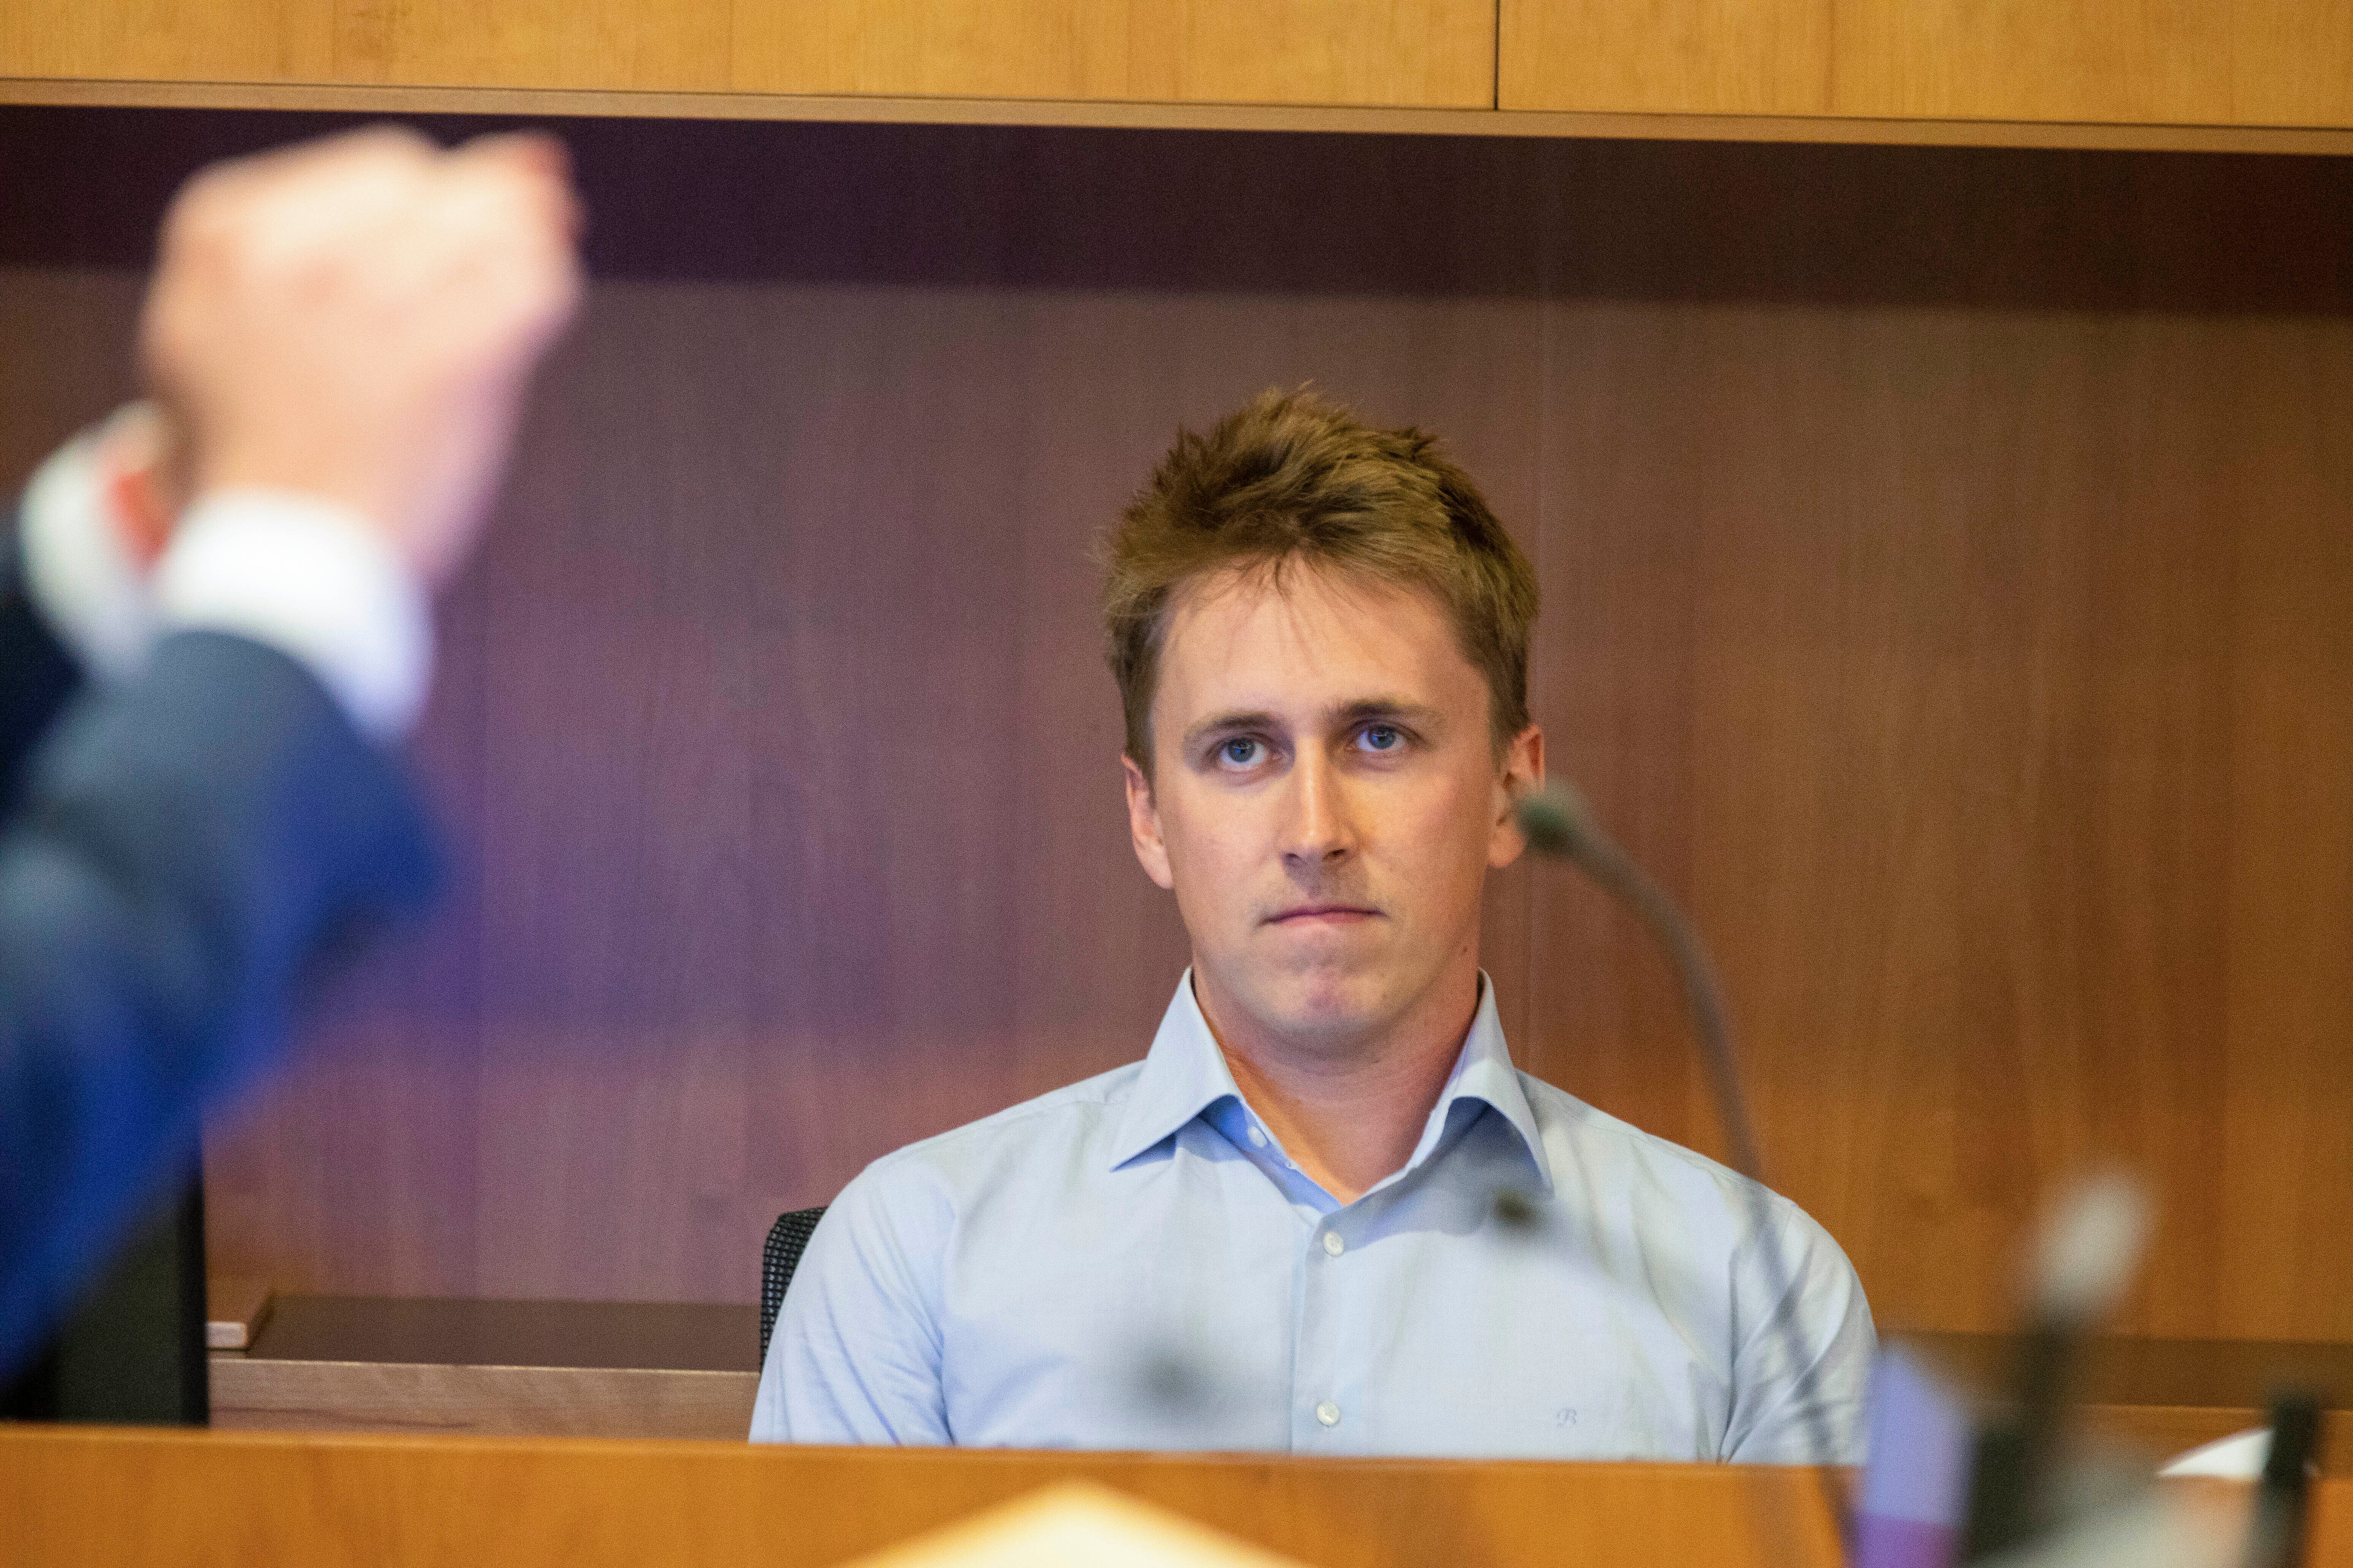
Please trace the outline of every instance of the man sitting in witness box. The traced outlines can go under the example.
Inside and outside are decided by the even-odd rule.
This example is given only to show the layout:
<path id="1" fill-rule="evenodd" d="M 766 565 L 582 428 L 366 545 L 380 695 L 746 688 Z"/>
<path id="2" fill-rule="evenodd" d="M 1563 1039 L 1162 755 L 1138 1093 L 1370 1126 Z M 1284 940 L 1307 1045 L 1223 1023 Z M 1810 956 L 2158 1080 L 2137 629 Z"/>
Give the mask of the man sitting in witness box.
<path id="1" fill-rule="evenodd" d="M 785 1301 L 759 1386 L 752 1437 L 792 1442 L 1755 1461 L 1854 1460 L 1874 1331 L 1857 1277 L 1834 1240 L 1793 1204 L 1513 1068 L 1479 952 L 1483 881 L 1523 852 L 1511 803 L 1544 779 L 1544 742 L 1525 694 L 1537 592 L 1530 566 L 1471 482 L 1422 433 L 1377 431 L 1314 395 L 1266 394 L 1201 437 L 1184 432 L 1112 538 L 1104 615 L 1126 718 L 1124 778 L 1134 851 L 1149 877 L 1175 893 L 1193 953 L 1145 1058 L 881 1158 L 849 1184 L 817 1229 Z M 1543 1223 L 1505 1226 L 1496 1197 L 1526 1194 Z"/>

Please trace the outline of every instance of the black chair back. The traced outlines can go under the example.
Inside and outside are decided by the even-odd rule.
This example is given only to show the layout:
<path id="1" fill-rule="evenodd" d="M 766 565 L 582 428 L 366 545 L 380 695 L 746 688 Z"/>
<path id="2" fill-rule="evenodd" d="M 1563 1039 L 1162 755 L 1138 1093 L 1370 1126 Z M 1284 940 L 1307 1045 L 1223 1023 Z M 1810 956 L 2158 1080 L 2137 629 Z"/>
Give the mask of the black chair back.
<path id="1" fill-rule="evenodd" d="M 781 1214 L 768 1231 L 764 1248 L 761 1299 L 761 1359 L 763 1367 L 784 1296 L 807 1243 L 826 1210 L 822 1206 Z"/>

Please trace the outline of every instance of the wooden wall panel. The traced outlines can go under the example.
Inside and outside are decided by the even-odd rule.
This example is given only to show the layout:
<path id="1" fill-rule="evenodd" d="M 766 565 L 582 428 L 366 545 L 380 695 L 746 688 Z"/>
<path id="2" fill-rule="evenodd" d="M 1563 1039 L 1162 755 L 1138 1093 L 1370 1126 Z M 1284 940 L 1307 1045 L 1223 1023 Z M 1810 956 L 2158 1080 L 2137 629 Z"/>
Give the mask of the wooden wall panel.
<path id="1" fill-rule="evenodd" d="M 708 0 L 671 6 L 630 0 L 427 0 L 391 7 L 361 0 L 248 0 L 192 6 L 158 0 L 16 0 L 0 18 L 0 77 L 602 89 L 1493 108 L 1495 13 L 1488 0 Z"/>
<path id="2" fill-rule="evenodd" d="M 1383 104 L 1489 109 L 1493 104 L 1495 9 L 1480 0 L 1214 0 L 1210 3 L 1113 4 L 1092 0 L 824 0 L 807 5 L 737 5 L 733 87 L 746 90 L 1202 101 Z"/>
<path id="3" fill-rule="evenodd" d="M 2313 0 L 2242 0 L 2228 5 L 2150 5 L 2147 0 L 2087 0 L 1991 5 L 1963 0 L 1667 0 L 1632 6 L 1607 0 L 1500 0 L 1499 103 L 1502 109 L 1764 114 L 2214 125 L 2336 126 L 2353 124 L 2353 11 Z"/>
<path id="4" fill-rule="evenodd" d="M 2223 1163 L 2230 837 L 2235 530 L 2211 518 L 2235 440 L 2285 411 L 2252 385 L 2208 400 L 2171 395 L 2211 366 L 2212 324 L 2106 317 L 1727 308 L 1689 363 L 1681 411 L 1623 440 L 1634 464 L 1699 467 L 1684 573 L 1666 585 L 1693 660 L 1673 746 L 1688 792 L 1661 846 L 1720 945 L 1767 1121 L 1779 1129 L 1780 1174 L 1860 1254 L 1907 1258 L 1874 1292 L 1891 1321 L 1936 1322 L 1962 1299 L 1997 1313 L 2018 1226 L 2056 1172 L 2106 1157 L 2157 1173 L 2168 1222 L 2187 1245 L 2160 1253 L 2142 1307 L 2151 1325 L 2219 1321 L 2211 1245 L 2231 1245 L 2213 1183 Z M 2298 527 L 2306 557 L 2353 518 L 2321 507 Z M 1648 778 L 1611 794 L 1642 828 Z M 1684 355 L 1629 355 L 1637 380 Z M 2337 1167 L 2323 1184 L 2353 1194 L 2353 1168 Z M 1655 343 L 1658 322 L 1609 323 Z M 1572 720 L 1563 750 L 1577 757 L 1588 738 Z M 2348 344 L 2325 331 L 2315 348 L 2333 357 Z M 2306 671 L 2315 682 L 2342 678 L 2343 662 Z"/>
<path id="5" fill-rule="evenodd" d="M 2353 1210 L 2353 252 L 2346 163 L 2156 156 L 913 129 L 579 124 L 570 130 L 596 216 L 592 304 L 545 381 L 494 536 L 444 611 L 444 664 L 417 752 L 459 844 L 442 920 L 325 999 L 298 1069 L 219 1129 L 210 1174 L 220 1265 L 297 1289 L 748 1301 L 759 1234 L 776 1210 L 823 1201 L 873 1156 L 1140 1053 L 1182 962 L 1182 933 L 1126 850 L 1085 549 L 1183 420 L 1203 421 L 1261 385 L 1314 378 L 1377 416 L 1444 430 L 1529 545 L 1546 586 L 1534 696 L 1555 752 L 1630 846 L 1687 899 L 1720 950 L 1779 1183 L 1841 1237 L 1887 1324 L 1968 1331 L 2002 1324 L 2016 1238 L 2053 1180 L 2104 1156 L 2151 1172 L 2167 1217 L 2127 1331 L 2222 1338 L 2353 1339 L 2342 1291 Z M 177 166 L 316 121 L 21 110 L 0 115 L 0 320 L 25 335 L 0 374 L 0 454 L 21 468 L 114 388 L 150 214 Z M 1659 961 L 1598 897 L 1545 869 L 1496 879 L 1488 952 L 1523 1064 L 1619 1114 L 1706 1149 L 1717 1139 Z"/>
<path id="6" fill-rule="evenodd" d="M 2225 1036 L 2226 1109 L 2214 1206 L 2231 1226 L 2217 1280 L 2218 1315 L 2278 1336 L 2285 1323 L 2311 1321 L 2306 1298 L 2326 1279 L 2353 1278 L 2353 1235 L 2336 1195 L 2353 1172 L 2353 1121 L 2337 1112 L 2353 1093 L 2353 947 L 2345 931 L 2353 888 L 2353 528 L 2346 525 L 2348 491 L 2336 476 L 2353 465 L 2353 433 L 2340 416 L 2352 394 L 2342 320 L 2330 323 L 2327 353 L 2305 323 L 2272 320 L 2253 332 L 2237 385 L 2249 409 L 2232 479 L 2244 512 L 2232 584 L 2241 628 L 2230 654 L 2227 845 Z M 2320 462 L 2278 460 L 2286 448 L 2319 455 Z"/>

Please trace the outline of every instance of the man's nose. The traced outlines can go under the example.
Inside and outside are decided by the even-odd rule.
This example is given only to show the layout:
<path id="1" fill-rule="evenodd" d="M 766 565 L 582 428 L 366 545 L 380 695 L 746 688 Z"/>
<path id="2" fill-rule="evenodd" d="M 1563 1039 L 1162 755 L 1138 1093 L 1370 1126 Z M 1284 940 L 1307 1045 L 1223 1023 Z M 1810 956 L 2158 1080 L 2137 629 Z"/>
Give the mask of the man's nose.
<path id="1" fill-rule="evenodd" d="M 1290 794 L 1291 811 L 1284 836 L 1284 859 L 1301 869 L 1312 870 L 1341 862 L 1356 846 L 1346 788 L 1338 770 L 1318 752 L 1309 751 L 1293 769 Z"/>

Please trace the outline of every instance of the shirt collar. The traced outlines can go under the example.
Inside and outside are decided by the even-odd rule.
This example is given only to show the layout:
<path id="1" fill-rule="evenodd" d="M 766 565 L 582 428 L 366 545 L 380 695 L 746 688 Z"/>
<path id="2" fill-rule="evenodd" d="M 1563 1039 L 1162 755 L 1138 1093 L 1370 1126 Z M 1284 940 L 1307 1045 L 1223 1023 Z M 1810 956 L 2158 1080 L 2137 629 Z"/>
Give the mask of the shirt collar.
<path id="1" fill-rule="evenodd" d="M 1547 1196 L 1554 1182 L 1544 1143 L 1516 1068 L 1513 1065 L 1496 1009 L 1494 985 L 1482 970 L 1480 1002 L 1453 1070 L 1434 1106 L 1421 1139 L 1405 1169 L 1418 1168 L 1435 1150 L 1450 1127 L 1454 1105 L 1464 1100 L 1482 1103 L 1499 1114 L 1518 1136 Z"/>
<path id="2" fill-rule="evenodd" d="M 1195 997 L 1189 968 L 1180 979 L 1129 1097 L 1112 1146 L 1110 1164 L 1116 1167 L 1155 1146 L 1225 1098 L 1241 1096 Z M 1511 1059 L 1496 1010 L 1493 982 L 1482 972 L 1480 1002 L 1458 1059 L 1406 1170 L 1417 1168 L 1433 1152 L 1450 1127 L 1452 1108 L 1458 1101 L 1475 1100 L 1493 1109 L 1518 1135 L 1547 1194 L 1553 1178 L 1533 1112 Z"/>
<path id="3" fill-rule="evenodd" d="M 1153 1147 L 1225 1097 L 1240 1098 L 1222 1054 L 1198 1005 L 1189 968 L 1182 974 L 1130 1095 L 1113 1145 L 1111 1164 L 1115 1167 Z"/>

